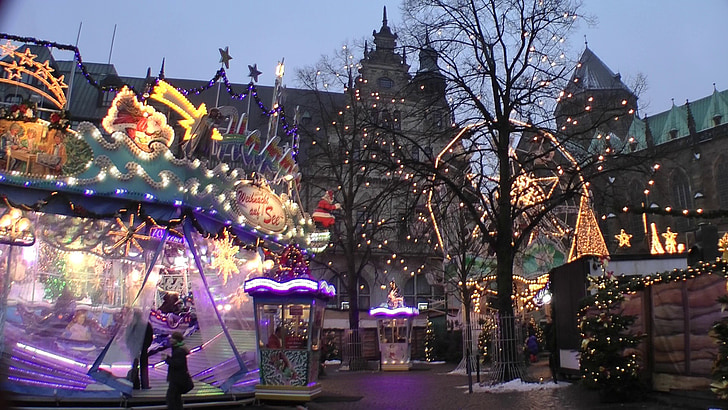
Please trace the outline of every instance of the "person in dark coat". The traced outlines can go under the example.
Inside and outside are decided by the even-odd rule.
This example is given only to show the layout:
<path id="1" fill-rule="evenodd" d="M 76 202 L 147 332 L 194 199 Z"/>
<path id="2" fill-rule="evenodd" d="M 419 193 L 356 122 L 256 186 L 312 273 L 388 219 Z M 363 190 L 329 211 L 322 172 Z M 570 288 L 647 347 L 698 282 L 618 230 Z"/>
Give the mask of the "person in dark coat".
<path id="1" fill-rule="evenodd" d="M 189 352 L 184 346 L 184 338 L 181 332 L 173 332 L 171 336 L 172 355 L 166 356 L 165 361 L 168 365 L 168 369 L 167 380 L 169 384 L 166 396 L 166 402 L 169 410 L 183 410 L 182 389 L 188 377 L 187 356 Z"/>
<path id="2" fill-rule="evenodd" d="M 153 341 L 153 328 L 150 322 L 147 322 L 147 324 L 143 342 L 142 347 L 140 354 L 140 367 L 141 389 L 150 389 L 149 376 L 149 349 Z"/>

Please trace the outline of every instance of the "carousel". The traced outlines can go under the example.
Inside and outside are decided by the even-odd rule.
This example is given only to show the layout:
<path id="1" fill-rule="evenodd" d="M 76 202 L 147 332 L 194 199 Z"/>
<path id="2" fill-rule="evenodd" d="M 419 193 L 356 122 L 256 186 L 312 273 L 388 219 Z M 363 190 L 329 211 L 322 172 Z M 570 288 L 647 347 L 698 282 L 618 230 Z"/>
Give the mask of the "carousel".
<path id="1" fill-rule="evenodd" d="M 386 303 L 378 307 L 371 308 L 369 313 L 372 317 L 377 318 L 377 329 L 381 359 L 381 371 L 395 371 L 408 370 L 412 367 L 411 358 L 411 337 L 413 320 L 419 313 L 418 309 L 404 305 L 404 300 L 395 282 L 391 281 L 389 285 L 388 299 Z"/>
<path id="2" fill-rule="evenodd" d="M 266 132 L 236 125 L 237 134 L 229 135 L 214 126 L 214 109 L 192 105 L 184 91 L 157 79 L 143 95 L 126 86 L 119 89 L 99 127 L 85 121 L 72 128 L 65 108 L 68 85 L 28 48 L 12 45 L 12 41 L 74 50 L 87 81 L 98 84 L 85 70 L 75 47 L 4 35 L 2 68 L 12 67 L 18 76 L 38 79 L 22 84 L 58 109 L 42 112 L 30 101 L 0 108 L 0 136 L 4 149 L 0 157 L 0 348 L 6 369 L 0 388 L 22 396 L 65 398 L 125 398 L 155 394 L 164 398 L 167 367 L 161 356 L 168 351 L 172 331 L 184 333 L 189 371 L 196 385 L 190 396 L 251 395 L 265 373 L 260 371 L 259 340 L 255 330 L 261 319 L 243 285 L 246 281 L 286 269 L 286 257 L 294 247 L 302 265 L 310 255 L 310 250 L 328 241 L 295 199 L 300 176 L 295 159 L 297 140 L 294 125 L 283 122 L 282 108 L 274 100 L 270 111 L 259 101 L 260 110 L 275 119 Z M 320 303 L 311 301 L 286 308 L 286 316 L 278 319 L 289 330 L 307 335 L 296 348 L 317 348 L 323 317 Z M 245 167 L 233 167 L 223 161 L 210 161 L 211 152 L 232 141 L 240 145 Z M 317 327 L 292 327 L 292 317 L 304 322 L 308 313 Z M 316 375 L 299 373 L 307 385 Z M 242 98 L 255 96 L 253 82 Z M 15 84 L 11 75 L 0 82 Z M 282 67 L 275 87 L 281 85 Z M 282 138 L 293 142 L 278 146 Z M 334 290 L 323 285 L 327 296 Z"/>

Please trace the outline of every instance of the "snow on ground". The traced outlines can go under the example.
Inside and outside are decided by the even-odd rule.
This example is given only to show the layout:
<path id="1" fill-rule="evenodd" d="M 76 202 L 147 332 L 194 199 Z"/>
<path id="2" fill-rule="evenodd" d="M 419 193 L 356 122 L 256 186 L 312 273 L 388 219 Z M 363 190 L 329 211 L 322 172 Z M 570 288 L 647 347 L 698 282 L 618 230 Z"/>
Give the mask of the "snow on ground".
<path id="1" fill-rule="evenodd" d="M 520 379 L 515 379 L 508 382 L 492 385 L 480 385 L 476 383 L 473 386 L 473 393 L 506 393 L 511 392 L 534 391 L 561 388 L 566 387 L 571 384 L 563 381 L 556 384 L 550 381 L 542 383 L 530 383 L 524 382 Z M 468 390 L 468 385 L 464 386 L 460 386 L 457 388 Z"/>

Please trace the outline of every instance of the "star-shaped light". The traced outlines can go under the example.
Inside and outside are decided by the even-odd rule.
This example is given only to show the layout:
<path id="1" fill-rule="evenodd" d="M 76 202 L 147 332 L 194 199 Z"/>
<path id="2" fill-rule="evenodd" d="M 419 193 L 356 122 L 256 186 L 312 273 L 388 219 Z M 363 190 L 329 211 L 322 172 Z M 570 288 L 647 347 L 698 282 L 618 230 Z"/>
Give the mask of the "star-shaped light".
<path id="1" fill-rule="evenodd" d="M 146 226 L 147 222 L 144 221 L 135 227 L 134 224 L 134 216 L 133 212 L 130 216 L 129 223 L 125 224 L 120 217 L 116 217 L 116 223 L 119 227 L 119 230 L 115 231 L 109 231 L 107 236 L 119 238 L 113 246 L 107 250 L 107 253 L 112 252 L 125 245 L 124 256 L 128 256 L 130 250 L 133 245 L 140 253 L 144 252 L 138 240 L 149 240 L 151 237 L 142 233 Z"/>
<path id="2" fill-rule="evenodd" d="M 10 40 L 6 40 L 5 44 L 0 45 L 0 58 L 8 55 L 12 55 L 18 47 L 13 45 Z"/>
<path id="3" fill-rule="evenodd" d="M 12 79 L 17 77 L 19 80 L 22 79 L 22 72 L 23 68 L 17 64 L 17 61 L 13 60 L 12 63 L 5 67 L 5 71 L 9 72 L 8 73 L 8 80 L 12 80 Z"/>
<path id="4" fill-rule="evenodd" d="M 257 65 L 258 64 L 253 64 L 255 65 L 248 65 L 249 71 L 249 75 L 248 75 L 253 81 L 257 83 L 258 81 L 258 77 L 263 73 L 258 70 Z"/>
<path id="5" fill-rule="evenodd" d="M 23 53 L 19 53 L 18 56 L 21 60 L 20 59 L 20 64 L 23 65 L 33 66 L 34 62 L 34 59 L 38 56 L 33 54 L 32 55 L 30 48 L 26 48 L 25 52 Z"/>
<path id="6" fill-rule="evenodd" d="M 232 58 L 229 53 L 229 48 L 227 45 L 224 49 L 220 48 L 219 49 L 219 50 L 221 57 L 219 62 L 223 64 L 227 70 L 228 68 L 229 70 L 229 61 L 234 58 Z"/>
<path id="7" fill-rule="evenodd" d="M 631 239 L 633 235 L 626 233 L 624 229 L 621 229 L 620 234 L 616 235 L 615 236 L 619 243 L 618 247 L 631 247 L 630 240 Z"/>
<path id="8" fill-rule="evenodd" d="M 229 277 L 231 277 L 233 273 L 239 273 L 238 260 L 236 257 L 240 247 L 233 245 L 233 240 L 229 235 L 228 230 L 223 230 L 223 238 L 215 241 L 215 248 L 213 252 L 214 257 L 210 266 L 214 269 L 218 269 L 218 274 L 222 277 L 223 285 L 227 283 Z"/>
<path id="9" fill-rule="evenodd" d="M 36 73 L 39 77 L 47 79 L 51 73 L 55 71 L 49 64 L 49 61 L 45 60 L 42 64 L 38 64 L 37 67 Z"/>

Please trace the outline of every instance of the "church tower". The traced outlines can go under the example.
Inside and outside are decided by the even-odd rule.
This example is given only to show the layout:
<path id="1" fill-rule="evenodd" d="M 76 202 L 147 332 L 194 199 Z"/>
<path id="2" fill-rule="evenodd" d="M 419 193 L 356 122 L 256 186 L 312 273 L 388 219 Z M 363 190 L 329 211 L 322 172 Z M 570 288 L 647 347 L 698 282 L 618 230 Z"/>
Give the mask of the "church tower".
<path id="1" fill-rule="evenodd" d="M 598 133 L 605 135 L 612 133 L 622 139 L 626 136 L 637 108 L 637 98 L 627 86 L 622 82 L 620 74 L 612 72 L 610 68 L 586 46 L 577 64 L 574 72 L 569 82 L 559 97 L 557 106 L 554 113 L 558 132 L 567 136 L 575 136 L 581 139 L 584 147 L 588 146 L 594 136 Z"/>

